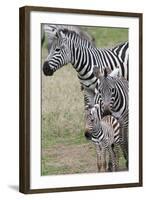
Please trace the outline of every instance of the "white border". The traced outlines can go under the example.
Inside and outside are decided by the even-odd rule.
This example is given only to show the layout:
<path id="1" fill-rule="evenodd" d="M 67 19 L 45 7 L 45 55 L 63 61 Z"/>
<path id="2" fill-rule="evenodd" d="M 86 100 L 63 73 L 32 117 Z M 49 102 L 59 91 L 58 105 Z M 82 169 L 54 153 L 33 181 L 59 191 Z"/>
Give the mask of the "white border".
<path id="1" fill-rule="evenodd" d="M 61 187 L 85 186 L 90 185 L 120 184 L 123 183 L 135 183 L 139 181 L 139 134 L 139 115 L 138 117 L 139 109 L 139 51 L 138 53 L 139 45 L 139 23 L 138 18 L 106 16 L 71 14 L 41 12 L 31 11 L 30 36 L 30 42 L 31 40 L 30 49 L 30 55 L 31 59 L 30 63 L 31 77 L 31 89 L 30 93 L 31 97 L 31 118 L 30 116 L 31 122 L 30 139 L 31 143 L 30 170 L 30 189 L 56 188 Z M 92 174 L 67 175 L 49 176 L 41 176 L 41 152 L 41 135 L 40 102 L 41 95 L 40 94 L 41 89 L 40 74 L 40 63 L 41 59 L 40 46 L 41 46 L 40 41 L 40 23 L 49 23 L 87 25 L 110 27 L 122 27 L 129 28 L 130 59 L 129 68 L 129 77 L 130 81 L 129 85 L 130 91 L 129 107 L 130 111 L 129 116 L 129 131 L 129 162 L 130 164 L 128 172 L 124 172 Z"/>

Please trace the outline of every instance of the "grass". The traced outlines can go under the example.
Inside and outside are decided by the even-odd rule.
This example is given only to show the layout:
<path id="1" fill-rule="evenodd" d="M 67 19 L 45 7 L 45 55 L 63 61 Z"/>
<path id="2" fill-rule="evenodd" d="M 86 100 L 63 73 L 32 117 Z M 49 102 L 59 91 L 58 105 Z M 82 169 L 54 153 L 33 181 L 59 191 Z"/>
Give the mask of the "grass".
<path id="1" fill-rule="evenodd" d="M 70 64 L 59 69 L 61 70 L 56 71 L 52 77 L 47 77 L 42 74 L 42 145 L 42 158 L 41 163 L 42 167 L 41 174 L 44 175 L 61 174 L 84 173 L 95 172 L 97 171 L 96 162 L 96 154 L 95 150 L 94 145 L 85 139 L 84 134 L 84 112 L 83 95 L 80 89 L 79 81 L 76 75 L 76 72 Z M 84 28 L 92 35 L 96 38 L 96 43 L 98 47 L 111 47 L 115 45 L 128 39 L 128 31 L 125 29 L 103 28 L 88 28 Z M 47 56 L 47 38 L 42 48 L 42 64 Z M 120 162 L 121 168 L 124 168 L 124 161 L 121 156 Z"/>
<path id="2" fill-rule="evenodd" d="M 85 27 L 82 29 L 84 29 L 92 35 L 96 40 L 96 45 L 97 47 L 102 48 L 109 47 L 109 48 L 113 47 L 118 44 L 124 42 L 128 40 L 128 32 L 127 30 L 129 29 L 123 28 L 112 28 L 100 27 L 96 28 L 92 27 Z"/>

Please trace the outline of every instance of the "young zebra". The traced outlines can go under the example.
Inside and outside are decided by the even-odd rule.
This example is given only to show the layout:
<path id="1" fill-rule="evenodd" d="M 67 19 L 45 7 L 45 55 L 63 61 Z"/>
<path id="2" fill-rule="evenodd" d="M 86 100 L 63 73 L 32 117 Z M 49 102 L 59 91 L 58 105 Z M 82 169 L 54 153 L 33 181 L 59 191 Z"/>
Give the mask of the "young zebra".
<path id="1" fill-rule="evenodd" d="M 126 164 L 128 168 L 128 131 L 129 111 L 129 101 L 128 94 L 129 90 L 128 85 L 128 81 L 126 80 L 122 77 L 116 77 L 116 73 L 113 73 L 116 71 L 112 71 L 112 72 L 108 74 L 106 69 L 105 68 L 103 76 L 98 73 L 99 78 L 98 79 L 98 84 L 96 85 L 94 102 L 95 104 L 99 102 L 99 98 L 101 102 L 101 106 L 102 116 L 111 115 L 117 119 L 119 121 L 121 129 L 121 136 L 122 140 L 121 142 L 121 146 L 123 150 L 125 159 L 126 159 Z"/>
<path id="2" fill-rule="evenodd" d="M 104 49 L 94 48 L 88 40 L 81 38 L 81 36 L 73 31 L 65 30 L 59 30 L 56 34 L 56 38 L 54 38 L 53 44 L 52 46 L 49 54 L 43 65 L 43 71 L 46 76 L 51 76 L 57 70 L 63 66 L 69 63 L 71 63 L 77 72 L 80 83 L 85 87 L 92 88 L 90 89 L 94 90 L 97 82 L 97 77 L 95 76 L 93 71 L 94 67 L 96 67 L 100 70 L 105 69 L 103 68 L 108 67 L 112 70 L 116 69 L 114 68 L 119 68 L 120 74 L 121 75 L 125 77 L 127 80 L 128 76 L 128 72 L 127 67 L 129 66 L 124 66 L 123 62 L 121 60 L 112 50 L 108 49 Z"/>
<path id="3" fill-rule="evenodd" d="M 86 124 L 85 135 L 86 138 L 92 141 L 96 144 L 97 158 L 97 164 L 98 170 L 99 172 L 112 171 L 117 171 L 118 169 L 118 159 L 119 161 L 118 155 L 117 148 L 120 142 L 120 125 L 117 119 L 110 115 L 106 116 L 105 117 L 101 119 L 100 108 L 101 107 L 97 104 L 93 106 L 89 105 L 86 105 L 85 110 L 85 120 Z M 108 156 L 108 161 L 107 159 Z"/>

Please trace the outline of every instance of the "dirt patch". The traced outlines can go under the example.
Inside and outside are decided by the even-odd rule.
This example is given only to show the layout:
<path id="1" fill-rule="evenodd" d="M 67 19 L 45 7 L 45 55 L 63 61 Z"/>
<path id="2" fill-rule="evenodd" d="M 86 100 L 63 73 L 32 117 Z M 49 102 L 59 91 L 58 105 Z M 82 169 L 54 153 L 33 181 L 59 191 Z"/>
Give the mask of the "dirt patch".
<path id="1" fill-rule="evenodd" d="M 58 145 L 54 145 L 54 146 L 43 151 L 42 154 L 43 157 L 46 158 L 44 163 L 46 168 L 47 167 L 54 166 L 54 168 L 58 168 L 58 173 L 56 172 L 58 175 L 59 171 L 60 168 L 62 173 L 63 173 L 63 171 L 62 169 L 64 169 L 64 173 L 85 173 L 97 172 L 96 161 L 96 154 L 95 149 L 93 144 L 89 144 L 71 145 L 64 145 L 60 144 Z"/>

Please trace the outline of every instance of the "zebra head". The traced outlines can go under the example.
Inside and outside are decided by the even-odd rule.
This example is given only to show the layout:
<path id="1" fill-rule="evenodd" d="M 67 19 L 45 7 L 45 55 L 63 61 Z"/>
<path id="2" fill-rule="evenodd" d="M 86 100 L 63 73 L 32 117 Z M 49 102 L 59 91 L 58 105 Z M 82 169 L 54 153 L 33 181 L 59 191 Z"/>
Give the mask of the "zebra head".
<path id="1" fill-rule="evenodd" d="M 108 73 L 106 69 L 104 71 L 104 76 L 103 74 L 100 76 L 99 77 L 97 83 L 98 81 L 96 88 L 97 90 L 97 94 L 100 95 L 102 102 L 103 117 L 104 116 L 113 114 L 112 113 L 112 107 L 114 100 L 115 102 L 116 96 L 116 91 L 115 87 L 117 78 L 119 75 L 119 70 L 118 68 L 114 70 L 109 73 Z"/>
<path id="2" fill-rule="evenodd" d="M 90 105 L 86 105 L 85 108 L 85 136 L 86 138 L 91 140 L 92 136 L 92 132 L 95 125 L 96 125 L 97 119 L 97 112 L 94 106 L 92 106 L 89 104 Z"/>
<path id="3" fill-rule="evenodd" d="M 86 138 L 95 142 L 96 142 L 96 137 L 99 133 L 101 131 L 100 118 L 101 120 L 100 105 L 98 104 L 96 104 L 93 106 L 89 104 L 85 106 L 85 132 L 84 134 Z"/>
<path id="4" fill-rule="evenodd" d="M 53 40 L 53 43 L 48 56 L 43 65 L 43 69 L 44 75 L 48 76 L 52 76 L 55 71 L 65 65 L 71 62 L 71 53 L 70 51 L 68 39 L 66 38 L 64 33 L 60 30 L 57 33 L 56 31 L 56 35 Z"/>

